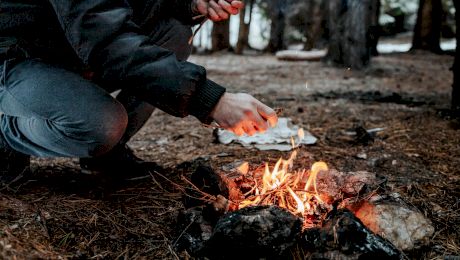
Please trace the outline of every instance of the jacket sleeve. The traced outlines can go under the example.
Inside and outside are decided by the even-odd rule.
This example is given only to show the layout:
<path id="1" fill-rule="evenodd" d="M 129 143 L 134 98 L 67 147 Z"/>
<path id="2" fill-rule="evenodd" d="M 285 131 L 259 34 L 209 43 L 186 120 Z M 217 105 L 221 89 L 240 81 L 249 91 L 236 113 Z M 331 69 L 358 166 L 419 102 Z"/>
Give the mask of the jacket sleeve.
<path id="1" fill-rule="evenodd" d="M 193 19 L 193 17 L 197 15 L 192 10 L 192 0 L 134 0 L 131 4 L 134 9 L 136 18 L 138 18 L 138 23 L 143 26 L 155 20 L 165 16 L 172 17 L 182 22 L 183 24 L 194 25 L 198 24 L 203 21 L 204 18 L 198 19 Z"/>
<path id="2" fill-rule="evenodd" d="M 203 67 L 184 61 L 178 61 L 173 52 L 148 43 L 148 37 L 141 34 L 137 25 L 131 21 L 132 9 L 124 0 L 76 0 L 70 1 L 50 0 L 67 39 L 81 60 L 99 75 L 103 82 L 123 82 L 124 86 L 143 98 L 149 103 L 172 115 L 182 117 L 192 114 L 205 123 L 210 122 L 209 114 L 226 90 L 212 81 L 206 79 L 206 72 Z"/>

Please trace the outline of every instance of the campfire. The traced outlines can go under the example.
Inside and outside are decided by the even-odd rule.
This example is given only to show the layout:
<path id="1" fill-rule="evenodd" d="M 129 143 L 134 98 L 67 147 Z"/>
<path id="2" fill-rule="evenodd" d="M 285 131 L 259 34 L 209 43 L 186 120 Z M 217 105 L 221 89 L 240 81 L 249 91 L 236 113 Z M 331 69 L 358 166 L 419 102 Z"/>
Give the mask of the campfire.
<path id="1" fill-rule="evenodd" d="M 327 171 L 329 166 L 324 162 L 317 162 L 312 165 L 310 170 L 303 169 L 297 170 L 293 170 L 293 163 L 297 156 L 296 146 L 293 138 L 292 145 L 294 149 L 290 156 L 287 160 L 280 158 L 274 166 L 270 167 L 268 163 L 252 172 L 252 176 L 247 177 L 248 182 L 252 188 L 243 195 L 244 199 L 238 203 L 238 210 L 249 206 L 272 205 L 276 205 L 302 218 L 304 228 L 313 227 L 317 224 L 324 209 L 331 209 L 331 206 L 322 201 L 317 190 L 316 179 L 317 175 L 322 171 Z M 248 175 L 249 165 L 245 163 L 238 167 L 239 172 Z M 303 139 L 304 133 L 300 128 L 298 135 L 299 139 Z"/>
<path id="2" fill-rule="evenodd" d="M 425 244 L 427 237 L 434 231 L 428 220 L 421 213 L 405 204 L 400 199 L 380 193 L 383 181 L 374 174 L 367 172 L 353 172 L 345 173 L 329 168 L 325 162 L 319 161 L 308 167 L 300 166 L 296 161 L 300 147 L 295 144 L 294 138 L 291 138 L 292 152 L 287 159 L 280 158 L 275 164 L 265 163 L 255 168 L 245 162 L 229 170 L 219 171 L 207 166 L 199 166 L 190 177 L 184 180 L 190 184 L 191 188 L 185 192 L 185 211 L 179 216 L 180 230 L 175 246 L 180 250 L 186 250 L 193 255 L 202 256 L 213 259 L 242 257 L 247 258 L 281 257 L 294 247 L 299 248 L 310 257 L 317 258 L 356 259 L 362 257 L 385 257 L 391 259 L 399 259 L 402 255 L 400 251 L 416 244 Z M 402 218 L 411 218 L 411 223 L 405 223 L 390 228 L 387 222 L 397 223 Z M 303 137 L 303 130 L 299 129 L 297 139 L 299 144 Z M 401 232 L 411 233 L 410 241 L 402 236 Z M 222 256 L 223 249 L 227 252 L 227 256 Z M 251 251 L 250 255 L 241 252 Z M 386 239 L 381 237 L 388 233 Z"/>

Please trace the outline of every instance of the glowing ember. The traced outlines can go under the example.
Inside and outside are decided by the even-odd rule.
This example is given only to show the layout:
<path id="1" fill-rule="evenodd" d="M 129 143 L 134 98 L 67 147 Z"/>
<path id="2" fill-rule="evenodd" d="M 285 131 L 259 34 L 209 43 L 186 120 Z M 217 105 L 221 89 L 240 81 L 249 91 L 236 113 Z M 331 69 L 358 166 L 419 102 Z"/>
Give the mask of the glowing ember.
<path id="1" fill-rule="evenodd" d="M 267 163 L 262 171 L 262 169 L 254 171 L 254 180 L 255 184 L 252 190 L 245 194 L 245 199 L 239 203 L 239 208 L 260 205 L 277 205 L 288 210 L 294 214 L 301 216 L 304 220 L 304 227 L 310 227 L 315 225 L 314 215 L 319 215 L 319 206 L 325 205 L 319 196 L 316 185 L 316 176 L 322 171 L 328 170 L 327 164 L 323 162 L 317 162 L 313 164 L 310 170 L 292 170 L 293 162 L 298 154 L 295 149 L 288 160 L 280 158 L 272 169 Z M 303 137 L 303 129 L 298 132 L 300 141 Z M 295 148 L 294 140 L 292 138 L 292 144 Z"/>
<path id="2" fill-rule="evenodd" d="M 244 175 L 246 175 L 249 171 L 249 163 L 247 162 L 245 162 L 242 164 L 237 168 L 238 172 Z"/>

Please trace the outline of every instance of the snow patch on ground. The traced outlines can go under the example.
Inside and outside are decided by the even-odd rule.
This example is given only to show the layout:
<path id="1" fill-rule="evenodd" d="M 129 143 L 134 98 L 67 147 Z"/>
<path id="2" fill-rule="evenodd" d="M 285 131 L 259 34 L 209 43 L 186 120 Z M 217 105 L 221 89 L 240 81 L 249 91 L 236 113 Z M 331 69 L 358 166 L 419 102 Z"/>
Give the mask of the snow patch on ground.
<path id="1" fill-rule="evenodd" d="M 384 43 L 379 43 L 377 47 L 379 53 L 385 53 L 404 52 L 408 52 L 412 46 L 412 43 L 388 43 L 382 42 Z M 456 42 L 455 38 L 450 40 L 446 40 L 441 42 L 441 47 L 444 51 L 455 50 L 456 46 Z"/>

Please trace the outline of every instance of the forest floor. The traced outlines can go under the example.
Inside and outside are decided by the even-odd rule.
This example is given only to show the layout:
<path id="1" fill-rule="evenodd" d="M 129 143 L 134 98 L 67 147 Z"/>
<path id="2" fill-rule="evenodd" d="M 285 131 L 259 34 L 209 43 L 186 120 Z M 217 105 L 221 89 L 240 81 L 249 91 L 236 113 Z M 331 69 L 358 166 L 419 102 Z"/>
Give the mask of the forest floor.
<path id="1" fill-rule="evenodd" d="M 452 77 L 450 69 L 454 57 L 425 53 L 384 54 L 373 59 L 371 66 L 363 72 L 331 67 L 319 62 L 292 62 L 278 61 L 274 56 L 236 56 L 232 55 L 192 56 L 191 61 L 206 66 L 210 78 L 228 87 L 231 92 L 248 92 L 273 107 L 283 108 L 282 116 L 291 118 L 294 123 L 309 131 L 320 140 L 315 145 L 301 147 L 299 160 L 308 168 L 312 162 L 321 160 L 341 171 L 370 171 L 388 177 L 388 190 L 401 193 L 403 198 L 422 211 L 434 224 L 436 231 L 431 240 L 430 246 L 409 254 L 412 259 L 440 259 L 446 256 L 460 256 L 460 124 L 442 111 L 449 108 Z M 201 157 L 217 168 L 232 162 L 244 160 L 254 164 L 273 162 L 282 156 L 288 156 L 287 152 L 263 151 L 244 148 L 237 144 L 224 145 L 216 143 L 211 129 L 205 128 L 194 118 L 177 119 L 157 110 L 147 124 L 129 144 L 141 158 L 156 162 L 165 168 L 162 175 L 154 174 L 150 180 L 101 187 L 96 180 L 89 180 L 80 175 L 77 159 L 33 159 L 34 180 L 15 191 L 2 190 L 0 194 L 0 258 L 28 259 L 32 258 L 131 259 L 175 259 L 184 257 L 183 253 L 174 251 L 176 217 L 182 208 L 182 194 L 171 182 L 186 186 L 179 173 L 190 171 L 189 162 Z M 375 137 L 373 142 L 361 143 L 346 133 L 360 126 L 366 128 L 384 128 Z"/>

